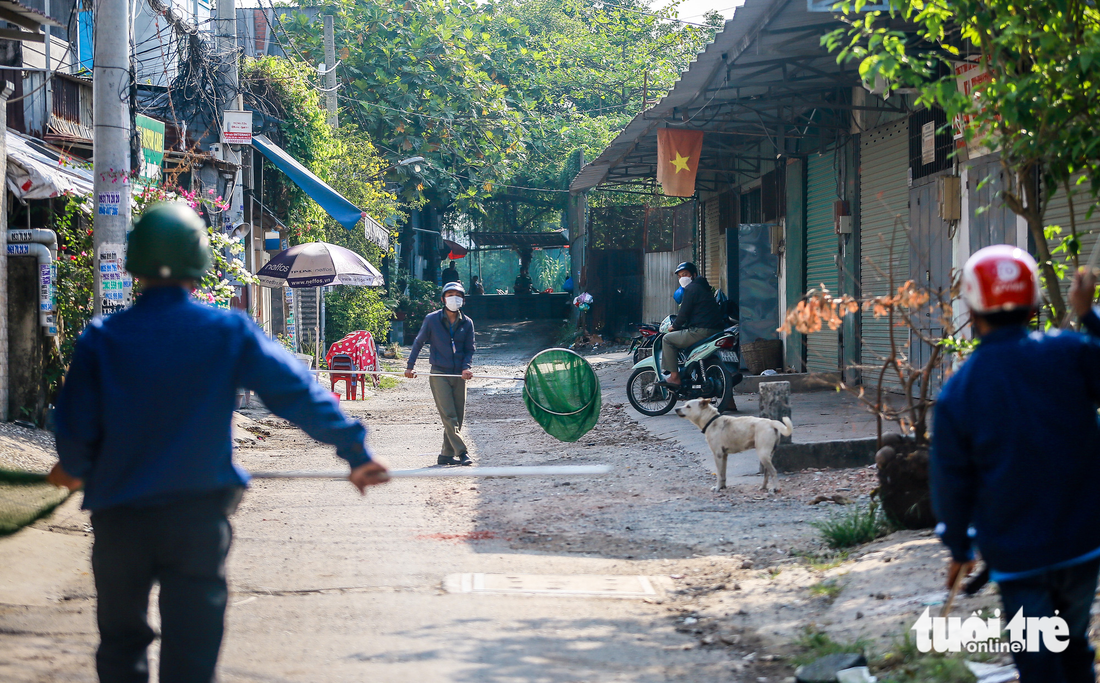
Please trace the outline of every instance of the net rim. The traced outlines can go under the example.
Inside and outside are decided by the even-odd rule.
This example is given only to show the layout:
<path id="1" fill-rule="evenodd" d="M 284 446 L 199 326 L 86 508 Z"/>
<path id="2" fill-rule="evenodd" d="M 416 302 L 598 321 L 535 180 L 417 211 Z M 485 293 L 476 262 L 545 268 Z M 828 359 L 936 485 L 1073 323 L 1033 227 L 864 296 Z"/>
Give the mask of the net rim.
<path id="1" fill-rule="evenodd" d="M 588 403 L 575 411 L 567 412 L 559 412 L 551 410 L 545 407 L 533 396 L 528 388 L 529 383 L 524 381 L 524 393 L 536 407 L 540 410 L 551 415 L 562 417 L 566 417 L 578 414 L 587 410 L 593 405 L 596 400 L 596 395 L 592 396 Z M 559 351 L 571 354 L 582 361 L 591 374 L 596 380 L 597 387 L 599 382 L 591 365 L 583 356 L 570 349 L 559 347 L 554 347 L 549 349 L 545 349 L 537 354 L 529 361 L 524 373 L 525 380 L 532 364 L 533 364 L 538 357 L 546 353 L 554 351 Z"/>

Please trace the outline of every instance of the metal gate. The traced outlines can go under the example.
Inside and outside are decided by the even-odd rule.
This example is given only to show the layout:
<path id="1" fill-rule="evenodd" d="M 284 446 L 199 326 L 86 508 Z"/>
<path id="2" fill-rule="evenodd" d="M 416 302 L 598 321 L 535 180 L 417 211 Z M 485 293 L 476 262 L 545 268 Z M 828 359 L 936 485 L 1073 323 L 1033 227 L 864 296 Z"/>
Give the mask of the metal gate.
<path id="1" fill-rule="evenodd" d="M 588 319 L 590 329 L 598 330 L 608 336 L 618 334 L 629 324 L 638 322 L 642 316 L 643 284 L 643 249 L 591 249 L 587 276 L 588 288 L 594 299 Z"/>
<path id="2" fill-rule="evenodd" d="M 1005 172 L 997 155 L 990 155 L 969 166 L 967 177 L 967 184 L 969 211 L 969 243 L 971 253 L 994 244 L 1016 244 L 1016 215 L 1006 205 L 1001 195 L 1005 187 Z"/>
<path id="3" fill-rule="evenodd" d="M 910 269 L 908 277 L 916 284 L 928 289 L 932 297 L 930 304 L 940 301 L 950 302 L 951 254 L 951 243 L 948 223 L 940 217 L 937 176 L 932 176 L 916 182 L 910 192 L 911 249 L 909 253 Z M 942 309 L 933 305 L 918 312 L 913 319 L 913 326 L 924 339 L 938 338 L 943 335 Z M 933 347 L 914 337 L 909 351 L 911 364 L 915 367 L 923 367 L 930 357 Z M 933 386 L 939 386 L 942 382 L 942 366 L 933 376 Z M 914 393 L 919 392 L 919 386 L 914 385 Z"/>
<path id="4" fill-rule="evenodd" d="M 833 163 L 835 156 L 831 151 L 809 158 L 807 167 L 806 214 L 806 289 L 814 289 L 824 287 L 834 295 L 838 294 L 838 272 L 836 258 L 838 251 L 838 241 L 834 231 L 833 211 L 834 203 L 837 199 L 837 176 Z M 827 326 L 818 332 L 806 336 L 806 366 L 810 372 L 835 372 L 839 367 L 839 331 L 829 330 Z"/>
<path id="5" fill-rule="evenodd" d="M 903 119 L 861 134 L 860 147 L 861 170 L 860 179 L 860 246 L 861 250 L 860 279 L 862 297 L 883 295 L 903 284 L 909 277 L 908 187 L 909 147 L 908 121 Z M 866 368 L 878 367 L 890 353 L 891 328 L 887 318 L 875 318 L 869 311 L 861 315 L 860 336 L 862 365 Z M 893 329 L 899 349 L 905 349 L 909 339 L 907 328 L 903 326 Z M 900 390 L 898 383 L 887 378 L 886 385 Z"/>

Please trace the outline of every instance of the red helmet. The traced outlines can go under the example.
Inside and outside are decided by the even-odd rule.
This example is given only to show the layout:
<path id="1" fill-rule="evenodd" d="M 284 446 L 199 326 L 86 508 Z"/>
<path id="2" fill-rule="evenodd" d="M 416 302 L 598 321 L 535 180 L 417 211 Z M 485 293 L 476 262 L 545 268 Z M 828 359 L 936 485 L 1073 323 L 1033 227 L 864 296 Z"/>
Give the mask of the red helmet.
<path id="1" fill-rule="evenodd" d="M 1039 306 L 1039 284 L 1037 263 L 1027 252 L 1011 245 L 1001 244 L 983 248 L 973 254 L 964 265 L 962 277 L 962 296 L 972 312 L 983 314 L 1021 309 L 1033 309 Z"/>

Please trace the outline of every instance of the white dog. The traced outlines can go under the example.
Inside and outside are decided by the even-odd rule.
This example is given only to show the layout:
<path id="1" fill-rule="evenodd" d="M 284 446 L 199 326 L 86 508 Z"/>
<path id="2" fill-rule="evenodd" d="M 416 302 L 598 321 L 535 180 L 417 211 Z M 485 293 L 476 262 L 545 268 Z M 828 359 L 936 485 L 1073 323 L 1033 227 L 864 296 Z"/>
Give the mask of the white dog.
<path id="1" fill-rule="evenodd" d="M 726 489 L 726 474 L 727 456 L 732 453 L 738 453 L 755 447 L 764 473 L 764 483 L 761 489 L 767 491 L 769 480 L 775 481 L 774 491 L 778 491 L 778 476 L 772 461 L 773 450 L 780 436 L 789 436 L 794 429 L 789 417 L 784 417 L 782 422 L 764 418 L 722 416 L 712 404 L 709 398 L 691 400 L 674 410 L 677 415 L 687 419 L 702 430 L 712 452 L 717 472 L 717 490 Z"/>

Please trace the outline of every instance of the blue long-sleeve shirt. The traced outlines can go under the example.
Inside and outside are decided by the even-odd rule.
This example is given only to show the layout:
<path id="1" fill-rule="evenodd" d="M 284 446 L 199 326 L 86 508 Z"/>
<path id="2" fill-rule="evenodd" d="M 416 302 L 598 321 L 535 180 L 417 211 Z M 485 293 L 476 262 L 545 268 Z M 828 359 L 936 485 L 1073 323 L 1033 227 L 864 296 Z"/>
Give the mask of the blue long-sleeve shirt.
<path id="1" fill-rule="evenodd" d="M 972 355 L 943 387 L 936 403 L 930 466 L 932 502 L 939 525 L 937 531 L 957 562 L 972 558 L 972 545 L 979 547 L 996 580 L 1010 580 L 1100 557 L 1100 432 L 1095 405 L 1100 401 L 1100 342 L 1073 332 L 1028 335 L 1023 326 L 999 329 L 984 337 Z"/>
<path id="2" fill-rule="evenodd" d="M 460 312 L 456 320 L 453 324 L 448 320 L 443 309 L 427 315 L 411 349 L 407 365 L 407 369 L 412 369 L 425 343 L 430 345 L 430 365 L 443 373 L 458 374 L 471 368 L 475 347 L 474 339 L 475 335 L 473 321 Z"/>
<path id="3" fill-rule="evenodd" d="M 247 475 L 232 463 L 231 420 L 237 388 L 253 389 L 272 412 L 301 426 L 312 438 L 337 446 L 337 454 L 354 467 L 370 461 L 365 426 L 344 416 L 331 393 L 323 389 L 298 360 L 266 336 L 245 316 L 199 304 L 183 288 L 153 288 L 142 294 L 132 308 L 92 322 L 78 340 L 56 410 L 57 451 L 64 471 L 85 481 L 84 507 L 93 511 L 123 505 L 140 507 L 247 484 Z"/>

